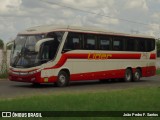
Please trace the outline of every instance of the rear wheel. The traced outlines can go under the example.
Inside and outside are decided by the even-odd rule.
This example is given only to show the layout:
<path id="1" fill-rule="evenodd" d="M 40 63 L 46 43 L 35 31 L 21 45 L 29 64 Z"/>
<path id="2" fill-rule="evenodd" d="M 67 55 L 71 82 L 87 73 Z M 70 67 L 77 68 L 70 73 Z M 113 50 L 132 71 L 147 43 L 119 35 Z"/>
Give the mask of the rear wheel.
<path id="1" fill-rule="evenodd" d="M 69 82 L 69 75 L 64 71 L 60 71 L 58 75 L 58 79 L 56 83 L 56 86 L 59 87 L 63 87 L 68 86 Z"/>
<path id="2" fill-rule="evenodd" d="M 125 76 L 125 80 L 124 78 L 125 82 L 131 82 L 133 80 L 133 76 L 132 71 L 131 69 L 126 69 Z"/>
<path id="3" fill-rule="evenodd" d="M 134 77 L 133 81 L 139 81 L 141 77 L 141 70 L 140 69 L 136 69 L 135 74 L 134 72 Z"/>

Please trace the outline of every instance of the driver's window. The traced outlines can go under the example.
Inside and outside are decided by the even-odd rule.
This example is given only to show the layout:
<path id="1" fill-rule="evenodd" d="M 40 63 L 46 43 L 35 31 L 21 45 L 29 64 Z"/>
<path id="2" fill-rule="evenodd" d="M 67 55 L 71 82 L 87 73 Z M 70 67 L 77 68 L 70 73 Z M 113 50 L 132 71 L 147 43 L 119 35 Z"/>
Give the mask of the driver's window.
<path id="1" fill-rule="evenodd" d="M 44 49 L 42 53 L 42 59 L 45 60 L 49 60 L 49 46 L 46 45 L 42 48 Z"/>
<path id="2" fill-rule="evenodd" d="M 41 58 L 41 62 L 44 63 L 45 63 L 49 61 L 54 59 L 57 53 L 58 48 L 59 46 L 59 42 L 55 40 L 51 40 L 53 41 L 48 41 L 42 44 L 41 51 L 41 56 L 40 54 Z"/>

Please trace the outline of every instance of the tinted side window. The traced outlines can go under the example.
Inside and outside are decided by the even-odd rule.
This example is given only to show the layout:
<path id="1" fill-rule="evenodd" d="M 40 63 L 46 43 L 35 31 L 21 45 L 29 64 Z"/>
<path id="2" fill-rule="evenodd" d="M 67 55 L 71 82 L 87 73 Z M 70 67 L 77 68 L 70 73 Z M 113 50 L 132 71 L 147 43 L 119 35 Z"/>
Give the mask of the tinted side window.
<path id="1" fill-rule="evenodd" d="M 40 58 L 42 63 L 45 63 L 55 58 L 59 45 L 59 41 L 55 41 L 57 40 L 53 41 L 48 41 L 42 44 L 42 47 L 40 53 L 41 51 L 41 57 Z"/>
<path id="2" fill-rule="evenodd" d="M 72 50 L 81 49 L 82 48 L 81 35 L 80 33 L 69 33 L 67 37 L 66 43 L 65 44 L 64 49 Z"/>
<path id="3" fill-rule="evenodd" d="M 135 51 L 134 47 L 135 49 L 134 45 L 135 47 L 135 39 L 133 38 L 126 38 L 126 42 L 125 40 L 126 44 L 126 49 L 125 47 L 126 51 Z"/>
<path id="4" fill-rule="evenodd" d="M 107 36 L 99 36 L 98 40 L 99 44 L 99 45 L 98 49 L 101 50 L 110 50 L 111 40 L 111 38 Z"/>
<path id="5" fill-rule="evenodd" d="M 85 34 L 84 37 L 84 48 L 87 50 L 96 50 L 97 49 L 96 44 L 96 35 L 90 34 Z"/>
<path id="6" fill-rule="evenodd" d="M 51 32 L 47 34 L 46 37 L 47 38 L 54 38 L 54 39 L 59 41 L 60 42 L 61 41 L 64 34 L 64 32 Z M 40 39 L 42 39 L 41 37 Z"/>
<path id="7" fill-rule="evenodd" d="M 145 45 L 146 47 L 145 43 L 145 39 L 140 38 L 142 39 L 138 38 L 136 38 L 135 43 L 135 50 L 141 52 L 145 52 L 146 50 L 146 48 Z"/>
<path id="8" fill-rule="evenodd" d="M 113 46 L 112 44 L 112 50 L 117 51 L 123 51 L 124 49 L 124 39 L 122 38 L 117 37 L 116 39 L 116 36 L 113 40 L 113 44 L 112 42 Z"/>
<path id="9" fill-rule="evenodd" d="M 147 41 L 146 39 L 147 45 L 147 51 L 149 52 L 155 50 L 155 40 L 149 39 Z"/>

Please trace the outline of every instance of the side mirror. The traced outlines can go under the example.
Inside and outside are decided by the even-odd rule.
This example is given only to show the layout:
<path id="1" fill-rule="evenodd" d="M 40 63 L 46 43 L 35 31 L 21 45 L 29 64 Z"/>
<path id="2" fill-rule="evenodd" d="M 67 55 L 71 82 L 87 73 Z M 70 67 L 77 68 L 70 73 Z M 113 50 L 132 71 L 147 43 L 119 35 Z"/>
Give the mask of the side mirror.
<path id="1" fill-rule="evenodd" d="M 55 39 L 53 38 L 45 38 L 47 39 L 42 39 L 37 42 L 35 46 L 35 52 L 39 52 L 40 50 L 41 45 L 46 42 L 49 41 L 51 41 Z"/>
<path id="2" fill-rule="evenodd" d="M 8 51 L 7 50 L 7 47 L 14 44 L 14 40 L 12 41 L 11 41 L 5 44 L 4 47 L 4 52 Z"/>

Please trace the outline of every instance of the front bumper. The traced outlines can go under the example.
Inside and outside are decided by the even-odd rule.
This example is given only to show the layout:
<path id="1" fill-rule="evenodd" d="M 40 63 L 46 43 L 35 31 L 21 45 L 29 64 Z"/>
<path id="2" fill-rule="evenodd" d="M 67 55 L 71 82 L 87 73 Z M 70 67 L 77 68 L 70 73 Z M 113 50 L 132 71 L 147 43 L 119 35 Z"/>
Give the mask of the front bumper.
<path id="1" fill-rule="evenodd" d="M 15 74 L 11 72 L 9 74 L 9 80 L 12 81 L 20 82 L 35 83 L 52 83 L 56 82 L 57 78 L 56 76 L 42 78 L 41 76 L 41 72 L 38 72 L 31 75 L 25 75 Z"/>
<path id="2" fill-rule="evenodd" d="M 12 73 L 9 73 L 9 80 L 13 81 L 22 82 L 35 83 L 41 83 L 41 81 L 40 72 L 30 75 L 20 75 Z"/>

